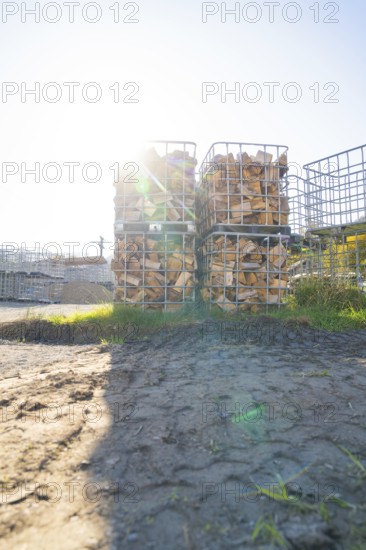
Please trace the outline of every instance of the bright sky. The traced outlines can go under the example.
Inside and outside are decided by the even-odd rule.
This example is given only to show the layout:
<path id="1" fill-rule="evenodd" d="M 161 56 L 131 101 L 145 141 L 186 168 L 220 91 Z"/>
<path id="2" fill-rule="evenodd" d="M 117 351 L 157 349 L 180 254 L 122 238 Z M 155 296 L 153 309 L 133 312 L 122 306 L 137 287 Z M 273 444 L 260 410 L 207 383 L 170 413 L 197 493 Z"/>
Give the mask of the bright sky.
<path id="1" fill-rule="evenodd" d="M 193 141 L 197 143 L 198 161 L 202 161 L 212 142 L 235 141 L 289 145 L 289 161 L 301 165 L 365 143 L 366 112 L 365 107 L 365 36 L 366 4 L 360 0 L 344 2 L 276 2 L 272 24 L 268 2 L 237 2 L 239 23 L 232 14 L 222 23 L 221 2 L 202 3 L 198 0 L 173 1 L 100 2 L 101 20 L 93 24 L 83 20 L 82 9 L 88 3 L 81 0 L 75 7 L 75 23 L 69 23 L 69 7 L 63 2 L 51 3 L 42 11 L 47 2 L 41 2 L 40 23 L 23 11 L 34 7 L 34 3 L 2 2 L 3 20 L 0 24 L 1 80 L 3 87 L 0 108 L 1 131 L 0 154 L 3 175 L 0 181 L 0 242 L 49 243 L 79 242 L 84 245 L 102 236 L 113 242 L 114 204 L 113 172 L 108 168 L 117 162 L 134 161 L 131 150 L 136 142 L 148 139 Z M 35 184 L 33 175 L 27 174 L 23 183 L 21 165 L 30 170 L 38 162 L 42 168 L 49 163 L 59 163 L 63 176 L 57 184 L 45 181 Z M 103 94 L 99 102 L 89 103 L 83 99 L 81 91 L 88 82 L 97 82 Z M 98 163 L 102 170 L 100 181 L 93 184 L 83 180 L 82 167 L 88 163 Z M 291 81 L 302 89 L 302 97 L 296 104 L 284 100 L 282 92 Z M 21 82 L 28 90 L 40 82 L 41 96 L 38 104 L 30 94 L 21 102 Z M 51 103 L 42 98 L 42 91 L 52 99 L 57 89 L 44 86 L 51 82 L 57 83 L 62 92 L 60 101 Z M 224 85 L 229 90 L 239 85 L 241 95 L 236 103 L 234 95 L 219 97 Z M 249 103 L 256 90 L 245 86 L 254 81 L 264 95 L 257 103 Z M 218 91 L 203 103 L 202 90 L 205 82 L 214 84 L 209 89 Z M 69 169 L 64 163 L 81 163 L 75 170 L 75 182 L 69 183 Z M 74 103 L 69 103 L 69 89 L 64 82 L 76 82 Z M 114 92 L 108 88 L 119 82 L 121 102 L 114 103 Z M 281 83 L 274 90 L 274 101 L 270 103 L 268 82 Z M 98 12 L 91 5 L 84 11 L 91 20 Z M 123 88 L 127 82 L 135 82 L 140 90 L 132 97 L 133 87 Z M 44 20 L 57 17 L 56 3 L 61 20 L 53 24 Z M 324 23 L 324 18 L 339 19 L 339 23 Z M 122 102 L 129 94 L 137 103 Z M 338 103 L 324 103 L 327 97 L 337 99 Z M 118 4 L 120 23 L 114 23 Z M 233 9 L 236 3 L 228 1 L 225 8 Z M 90 87 L 86 89 L 92 99 L 95 89 Z M 291 99 L 296 90 L 292 87 L 287 90 Z M 203 13 L 216 12 L 206 17 L 207 22 L 203 23 Z M 300 18 L 295 24 L 284 20 Z M 130 18 L 138 23 L 122 22 Z M 14 15 L 5 14 L 18 8 Z M 50 169 L 48 180 L 55 174 Z"/>

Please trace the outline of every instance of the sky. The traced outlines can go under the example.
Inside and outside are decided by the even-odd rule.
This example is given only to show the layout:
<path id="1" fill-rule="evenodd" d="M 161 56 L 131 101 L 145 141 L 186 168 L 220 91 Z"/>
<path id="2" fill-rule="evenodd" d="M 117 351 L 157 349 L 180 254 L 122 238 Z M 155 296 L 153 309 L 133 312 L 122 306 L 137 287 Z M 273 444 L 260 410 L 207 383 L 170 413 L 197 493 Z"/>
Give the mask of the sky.
<path id="1" fill-rule="evenodd" d="M 366 112 L 364 102 L 366 84 L 365 61 L 366 52 L 364 27 L 366 3 L 356 0 L 345 2 L 202 2 L 195 0 L 180 2 L 165 1 L 111 2 L 74 2 L 74 22 L 70 22 L 70 4 L 62 2 L 40 2 L 39 23 L 27 10 L 34 9 L 35 2 L 3 2 L 0 26 L 1 99 L 0 104 L 0 243 L 25 243 L 30 247 L 54 242 L 64 249 L 64 243 L 79 243 L 78 250 L 103 236 L 113 249 L 114 202 L 113 165 L 133 162 L 136 148 L 145 140 L 167 140 L 192 141 L 197 144 L 198 166 L 213 142 L 222 141 L 287 145 L 289 162 L 300 166 L 365 143 Z M 39 162 L 40 182 L 31 172 Z M 39 86 L 39 98 L 25 92 Z M 271 99 L 269 83 L 276 83 Z M 74 162 L 74 178 L 69 177 Z M 224 92 L 237 89 L 237 95 Z M 236 14 L 228 14 L 236 7 Z"/>

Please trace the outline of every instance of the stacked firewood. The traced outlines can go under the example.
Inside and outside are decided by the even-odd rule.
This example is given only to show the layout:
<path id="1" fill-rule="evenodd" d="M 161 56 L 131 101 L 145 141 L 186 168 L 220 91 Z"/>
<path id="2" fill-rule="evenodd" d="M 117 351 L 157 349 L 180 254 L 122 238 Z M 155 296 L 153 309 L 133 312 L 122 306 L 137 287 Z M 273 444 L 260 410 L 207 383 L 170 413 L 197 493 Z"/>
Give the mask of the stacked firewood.
<path id="1" fill-rule="evenodd" d="M 116 301 L 133 304 L 151 303 L 150 309 L 158 309 L 167 304 L 166 310 L 175 310 L 174 302 L 185 302 L 194 297 L 195 277 L 195 272 L 197 268 L 194 237 L 185 234 L 165 235 L 145 234 L 126 234 L 124 239 L 118 241 L 115 253 L 115 259 L 112 263 L 112 269 L 115 273 L 117 278 Z"/>
<path id="2" fill-rule="evenodd" d="M 201 220 L 204 230 L 208 230 L 215 224 L 228 224 L 282 226 L 288 224 L 289 208 L 287 199 L 283 192 L 281 180 L 287 171 L 287 156 L 285 152 L 274 163 L 272 154 L 259 150 L 256 156 L 250 156 L 245 152 L 235 159 L 233 154 L 223 155 L 217 155 L 211 160 L 203 165 L 203 171 L 201 185 Z"/>
<path id="3" fill-rule="evenodd" d="M 257 311 L 260 304 L 279 304 L 284 294 L 288 278 L 286 263 L 287 255 L 286 248 L 274 237 L 258 243 L 243 234 L 227 235 L 213 234 L 205 240 L 202 249 L 203 258 L 204 284 L 201 293 L 204 300 L 216 304 L 225 311 L 233 311 L 239 309 Z"/>
<path id="4" fill-rule="evenodd" d="M 192 222 L 195 218 L 194 208 L 195 204 L 195 167 L 197 162 L 195 158 L 191 157 L 187 151 L 176 150 L 163 156 L 159 156 L 155 149 L 151 148 L 146 152 L 138 163 L 128 163 L 125 167 L 116 186 L 115 208 L 116 214 L 116 221 L 131 222 L 153 221 L 172 222 Z"/>

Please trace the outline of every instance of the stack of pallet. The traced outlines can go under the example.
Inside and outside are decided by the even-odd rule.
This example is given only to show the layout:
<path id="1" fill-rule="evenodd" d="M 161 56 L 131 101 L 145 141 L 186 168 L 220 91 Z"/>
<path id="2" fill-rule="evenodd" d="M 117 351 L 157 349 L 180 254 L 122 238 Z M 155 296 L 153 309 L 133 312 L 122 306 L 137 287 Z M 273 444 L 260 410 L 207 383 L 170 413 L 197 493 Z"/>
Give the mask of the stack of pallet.
<path id="1" fill-rule="evenodd" d="M 155 142 L 154 147 L 149 149 L 136 165 L 140 168 L 133 183 L 126 175 L 117 185 L 115 235 L 116 239 L 115 254 L 112 265 L 117 281 L 115 300 L 125 304 L 138 306 L 144 309 L 162 309 L 166 311 L 175 311 L 195 298 L 196 274 L 197 267 L 196 256 L 195 215 L 195 144 L 188 142 Z"/>
<path id="2" fill-rule="evenodd" d="M 65 261 L 63 257 L 50 258 L 43 254 L 40 248 L 30 249 L 22 246 L 21 248 L 14 250 L 10 248 L 0 248 L 0 300 L 8 300 L 25 301 L 47 303 L 58 303 L 61 299 L 65 270 Z"/>
<path id="3" fill-rule="evenodd" d="M 201 257 L 203 277 L 201 295 L 205 301 L 225 311 L 248 310 L 254 312 L 272 305 L 280 305 L 285 292 L 288 277 L 286 263 L 286 244 L 290 231 L 288 224 L 289 209 L 283 178 L 287 171 L 287 148 L 282 146 L 256 145 L 237 143 L 215 143 L 210 149 L 201 167 L 199 202 L 200 233 L 202 238 Z"/>

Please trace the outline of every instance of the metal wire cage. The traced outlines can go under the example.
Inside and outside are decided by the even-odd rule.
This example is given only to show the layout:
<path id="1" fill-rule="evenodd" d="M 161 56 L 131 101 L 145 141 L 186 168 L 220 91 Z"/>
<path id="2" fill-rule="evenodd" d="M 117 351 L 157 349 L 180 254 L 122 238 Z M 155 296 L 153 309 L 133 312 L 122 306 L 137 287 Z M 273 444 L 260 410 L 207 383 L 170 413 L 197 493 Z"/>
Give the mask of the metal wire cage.
<path id="1" fill-rule="evenodd" d="M 120 236 L 116 244 L 115 259 L 112 263 L 112 267 L 117 279 L 117 286 L 115 290 L 115 301 L 130 305 L 138 306 L 144 310 L 155 309 L 170 311 L 181 309 L 184 304 L 194 302 L 196 294 L 196 274 L 197 266 L 195 250 L 196 246 L 196 236 L 185 232 L 134 232 L 130 231 Z"/>
<path id="2" fill-rule="evenodd" d="M 311 231 L 319 234 L 335 227 L 341 227 L 366 223 L 366 144 L 308 164 L 304 166 L 307 181 L 305 190 L 306 200 L 306 211 L 305 224 Z"/>
<path id="3" fill-rule="evenodd" d="M 308 207 L 307 209 L 308 201 L 305 189 L 307 183 L 305 179 L 295 175 L 290 175 L 286 177 L 286 190 L 288 198 L 289 210 L 289 224 L 291 229 L 291 233 L 303 238 L 304 238 L 309 229 L 309 225 L 307 224 L 308 216 Z"/>
<path id="4" fill-rule="evenodd" d="M 200 230 L 203 235 L 218 225 L 239 225 L 254 228 L 258 232 L 263 232 L 279 231 L 279 226 L 287 226 L 289 209 L 283 178 L 287 171 L 287 155 L 288 147 L 279 145 L 257 144 L 233 142 L 217 142 L 211 146 L 200 168 L 200 174 L 198 204 Z"/>
<path id="5" fill-rule="evenodd" d="M 163 222 L 167 224 L 186 223 L 195 223 L 195 199 L 196 183 L 195 178 L 196 162 L 196 146 L 195 142 L 177 141 L 152 141 L 145 143 L 143 150 L 134 162 L 125 163 L 116 185 L 115 208 L 115 229 L 119 231 L 128 229 L 125 224 L 144 222 Z"/>
<path id="6" fill-rule="evenodd" d="M 64 279 L 65 263 L 63 257 L 54 257 L 46 258 L 40 249 L 33 249 L 21 248 L 17 250 L 5 247 L 0 249 L 0 299 L 6 300 L 27 301 L 31 301 L 49 303 L 60 301 L 62 290 L 62 284 Z"/>
<path id="7" fill-rule="evenodd" d="M 357 231 L 352 235 L 344 233 L 329 235 L 311 235 L 305 240 L 296 245 L 290 246 L 290 252 L 288 260 L 288 270 L 290 281 L 290 290 L 294 289 L 297 281 L 310 278 L 324 278 L 330 282 L 347 284 L 366 292 L 366 230 Z"/>
<path id="8" fill-rule="evenodd" d="M 267 309 L 271 306 L 280 307 L 286 294 L 288 277 L 286 264 L 288 236 L 284 235 L 273 235 L 215 232 L 203 239 L 200 250 L 200 261 L 202 268 L 202 282 L 201 295 L 204 301 L 208 303 L 209 308 L 216 307 L 228 312 L 240 310 L 256 312 Z"/>

